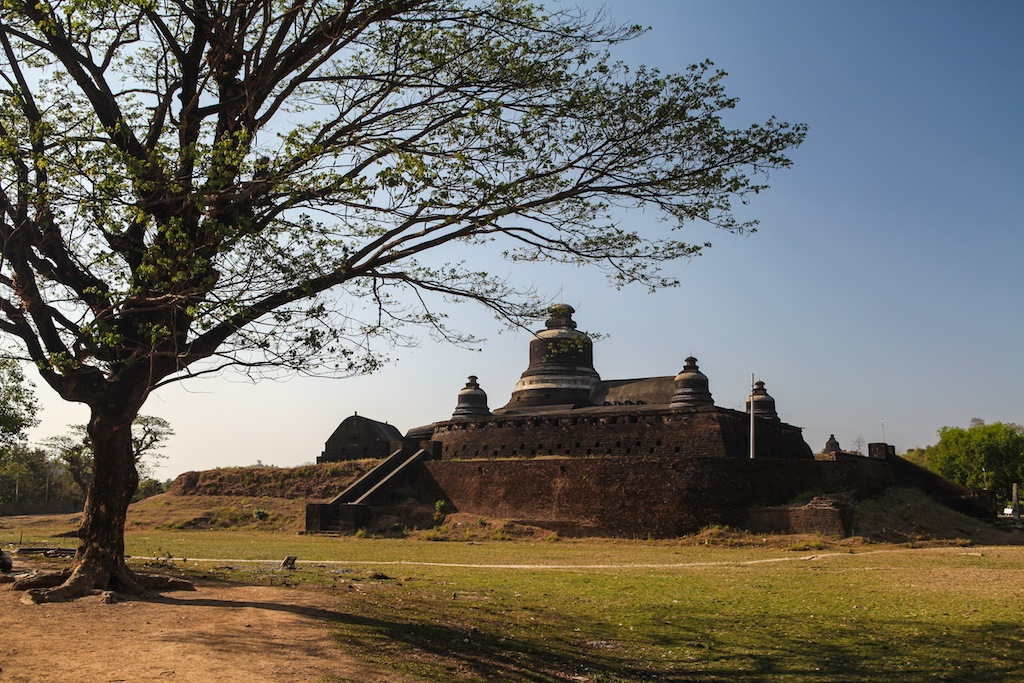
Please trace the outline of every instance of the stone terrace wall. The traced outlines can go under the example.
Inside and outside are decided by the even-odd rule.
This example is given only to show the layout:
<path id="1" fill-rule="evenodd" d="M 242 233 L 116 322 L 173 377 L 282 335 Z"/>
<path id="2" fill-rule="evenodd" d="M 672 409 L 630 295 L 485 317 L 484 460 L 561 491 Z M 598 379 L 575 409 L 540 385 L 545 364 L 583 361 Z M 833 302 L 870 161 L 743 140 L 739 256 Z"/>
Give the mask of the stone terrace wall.
<path id="1" fill-rule="evenodd" d="M 447 422 L 437 426 L 432 438 L 441 444 L 441 456 L 443 460 L 523 458 L 551 455 L 573 457 L 602 456 L 714 458 L 746 457 L 749 450 L 748 415 L 742 412 L 719 408 L 675 409 L 623 406 L 612 410 L 600 408 L 527 416 L 495 416 L 490 418 Z M 813 458 L 797 427 L 757 420 L 757 457 L 809 459 Z"/>
<path id="2" fill-rule="evenodd" d="M 692 533 L 709 524 L 743 525 L 749 507 L 785 504 L 801 494 L 856 491 L 858 496 L 877 495 L 893 483 L 892 470 L 885 461 L 826 462 L 787 460 L 752 460 L 713 458 L 678 458 L 648 455 L 633 457 L 554 458 L 522 460 L 435 461 L 423 463 L 422 476 L 442 490 L 456 511 L 516 520 L 573 535 L 648 536 L 671 537 Z"/>
<path id="3" fill-rule="evenodd" d="M 33 515 L 75 513 L 82 512 L 84 503 L 79 500 L 67 500 L 42 503 L 6 503 L 0 504 L 0 516 Z"/>
<path id="4" fill-rule="evenodd" d="M 176 496 L 196 495 L 237 496 L 330 499 L 381 461 L 374 459 L 362 459 L 287 468 L 269 467 L 240 467 L 186 472 L 178 476 L 171 485 L 169 493 Z"/>

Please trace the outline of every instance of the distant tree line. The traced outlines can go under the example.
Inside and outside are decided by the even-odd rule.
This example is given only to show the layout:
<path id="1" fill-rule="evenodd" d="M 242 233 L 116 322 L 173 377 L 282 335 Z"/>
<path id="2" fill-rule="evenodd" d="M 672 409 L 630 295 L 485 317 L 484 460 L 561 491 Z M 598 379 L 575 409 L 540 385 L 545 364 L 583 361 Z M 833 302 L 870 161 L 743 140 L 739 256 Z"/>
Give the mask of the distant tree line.
<path id="1" fill-rule="evenodd" d="M 990 424 L 975 417 L 967 428 L 945 426 L 938 431 L 939 439 L 937 444 L 923 448 L 909 449 L 906 458 L 964 486 L 993 490 L 1002 503 L 1010 501 L 1013 482 L 1024 486 L 1024 426 L 1014 423 L 995 422 Z"/>
<path id="2" fill-rule="evenodd" d="M 10 359 L 0 359 L 0 503 L 45 503 L 65 501 L 84 501 L 92 476 L 93 448 L 84 425 L 71 426 L 68 433 L 47 439 L 42 445 L 29 445 L 25 430 L 38 424 L 39 407 L 31 383 L 25 377 L 18 362 Z M 162 482 L 153 477 L 153 460 L 163 457 L 158 451 L 174 432 L 165 419 L 143 415 L 137 417 L 132 426 L 132 443 L 140 476 L 136 500 L 163 492 L 169 487 L 170 481 Z"/>

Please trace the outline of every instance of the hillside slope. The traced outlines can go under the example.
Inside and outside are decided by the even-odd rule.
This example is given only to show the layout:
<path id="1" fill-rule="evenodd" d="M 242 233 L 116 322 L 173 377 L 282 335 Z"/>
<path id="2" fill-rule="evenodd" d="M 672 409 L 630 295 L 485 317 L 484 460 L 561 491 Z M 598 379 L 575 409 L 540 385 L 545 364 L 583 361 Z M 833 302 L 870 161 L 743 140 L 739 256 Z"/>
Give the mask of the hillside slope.
<path id="1" fill-rule="evenodd" d="M 331 499 L 358 478 L 381 461 L 374 459 L 363 459 L 288 468 L 272 467 L 240 467 L 186 472 L 178 476 L 171 485 L 169 493 L 176 496 L 239 496 L 258 497 L 265 496 L 294 499 Z"/>

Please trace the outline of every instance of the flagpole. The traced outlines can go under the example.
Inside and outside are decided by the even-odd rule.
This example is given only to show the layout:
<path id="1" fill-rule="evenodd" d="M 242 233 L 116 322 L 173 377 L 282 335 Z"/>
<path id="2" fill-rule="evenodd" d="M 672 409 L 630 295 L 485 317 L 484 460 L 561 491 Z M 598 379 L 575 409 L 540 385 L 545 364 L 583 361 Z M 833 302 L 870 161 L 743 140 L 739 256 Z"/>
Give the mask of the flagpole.
<path id="1" fill-rule="evenodd" d="M 750 425 L 749 423 L 750 436 L 749 440 L 750 446 L 749 455 L 750 459 L 755 459 L 755 433 L 754 410 L 754 373 L 752 373 L 751 378 L 750 407 Z"/>

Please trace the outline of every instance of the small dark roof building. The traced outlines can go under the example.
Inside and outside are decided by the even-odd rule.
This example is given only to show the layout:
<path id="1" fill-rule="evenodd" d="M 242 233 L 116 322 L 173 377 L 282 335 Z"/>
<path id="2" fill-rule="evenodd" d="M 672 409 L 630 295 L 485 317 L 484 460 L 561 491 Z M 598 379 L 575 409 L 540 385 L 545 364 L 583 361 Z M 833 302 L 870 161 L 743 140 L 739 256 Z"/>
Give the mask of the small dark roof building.
<path id="1" fill-rule="evenodd" d="M 368 458 L 384 458 L 391 453 L 393 442 L 401 441 L 402 433 L 392 425 L 374 420 L 354 414 L 341 422 L 326 442 L 324 450 L 317 459 L 317 463 Z"/>

